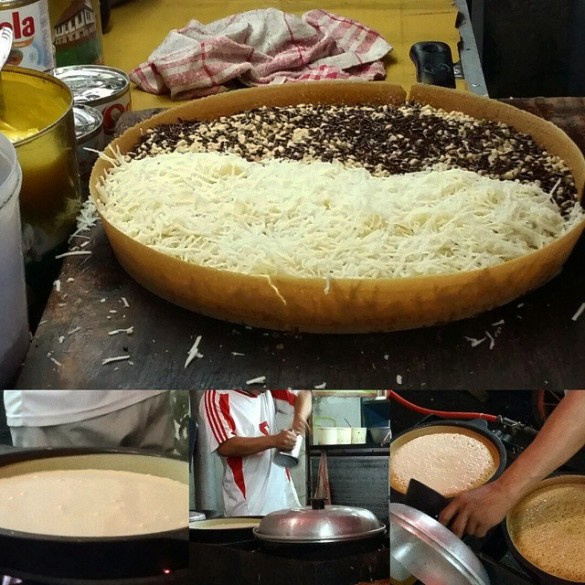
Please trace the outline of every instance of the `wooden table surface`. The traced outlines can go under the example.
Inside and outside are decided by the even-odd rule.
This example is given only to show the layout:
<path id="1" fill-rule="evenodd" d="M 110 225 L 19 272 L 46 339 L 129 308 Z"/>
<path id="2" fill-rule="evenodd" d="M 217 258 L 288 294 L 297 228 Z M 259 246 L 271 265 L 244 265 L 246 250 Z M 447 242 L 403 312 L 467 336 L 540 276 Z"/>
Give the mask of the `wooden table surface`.
<path id="1" fill-rule="evenodd" d="M 359 0 L 321 0 L 316 7 L 314 0 L 207 0 L 200 2 L 189 0 L 174 0 L 170 11 L 169 3 L 163 0 L 133 0 L 118 4 L 112 10 L 109 29 L 103 37 L 104 56 L 106 64 L 130 72 L 138 65 L 146 60 L 151 53 L 164 39 L 170 30 L 184 27 L 193 18 L 205 24 L 239 13 L 255 9 L 275 8 L 287 13 L 302 14 L 317 7 L 359 22 L 374 29 L 392 45 L 393 49 L 384 60 L 386 66 L 388 82 L 409 86 L 416 81 L 416 71 L 409 55 L 410 46 L 419 41 L 441 41 L 449 45 L 456 61 L 460 36 L 456 25 L 458 10 L 456 3 L 451 0 L 370 0 L 366 2 Z M 178 105 L 167 95 L 158 96 L 141 91 L 132 85 L 131 92 L 133 110 Z M 466 87 L 465 80 L 457 79 L 457 86 L 461 89 Z"/>
<path id="2" fill-rule="evenodd" d="M 585 384 L 585 315 L 571 319 L 585 300 L 585 237 L 580 240 L 560 275 L 545 285 L 514 302 L 472 318 L 438 327 L 384 334 L 344 335 L 289 334 L 248 328 L 208 318 L 183 310 L 149 293 L 127 275 L 116 260 L 100 225 L 88 233 L 91 255 L 66 257 L 60 277 L 61 290 L 52 292 L 15 387 L 20 388 L 139 388 L 188 389 L 245 387 L 246 381 L 263 375 L 268 388 L 303 388 L 354 389 L 387 388 L 480 389 L 577 388 Z M 511 101 L 558 124 L 585 150 L 585 98 L 536 98 Z M 197 336 L 203 336 L 198 349 L 202 355 L 185 368 L 185 359 Z M 103 359 L 128 355 L 130 359 L 101 365 Z M 476 347 L 465 338 L 487 339 Z M 109 332 L 134 327 L 133 334 Z M 495 339 L 491 349 L 487 332 Z"/>

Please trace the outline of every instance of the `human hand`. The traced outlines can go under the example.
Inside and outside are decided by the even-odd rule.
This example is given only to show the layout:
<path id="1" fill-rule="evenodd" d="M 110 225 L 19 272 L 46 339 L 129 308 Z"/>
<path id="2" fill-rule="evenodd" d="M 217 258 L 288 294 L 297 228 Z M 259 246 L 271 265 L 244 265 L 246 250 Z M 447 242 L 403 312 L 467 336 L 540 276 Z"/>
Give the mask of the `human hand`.
<path id="1" fill-rule="evenodd" d="M 497 480 L 480 487 L 463 493 L 455 497 L 442 511 L 439 516 L 439 520 L 443 525 L 448 526 L 456 536 L 461 537 L 465 534 L 481 537 L 485 536 L 488 530 L 502 521 L 514 503 L 508 491 L 504 489 Z"/>
<path id="2" fill-rule="evenodd" d="M 296 438 L 297 436 L 295 432 L 291 430 L 284 430 L 277 434 L 278 435 L 273 435 L 274 443 L 274 447 L 280 450 L 285 451 L 291 451 L 294 447 L 296 443 Z"/>

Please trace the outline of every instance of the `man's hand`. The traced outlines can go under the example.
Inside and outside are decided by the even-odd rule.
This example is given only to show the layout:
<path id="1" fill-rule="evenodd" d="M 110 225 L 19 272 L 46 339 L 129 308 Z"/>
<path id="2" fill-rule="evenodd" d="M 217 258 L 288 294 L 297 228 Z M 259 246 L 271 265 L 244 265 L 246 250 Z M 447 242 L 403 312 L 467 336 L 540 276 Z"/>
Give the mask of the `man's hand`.
<path id="1" fill-rule="evenodd" d="M 297 435 L 294 431 L 290 430 L 284 430 L 276 435 L 272 436 L 275 448 L 284 451 L 291 451 L 294 447 L 296 443 L 296 439 Z"/>
<path id="2" fill-rule="evenodd" d="M 480 487 L 463 493 L 454 498 L 442 511 L 439 517 L 439 521 L 446 526 L 450 524 L 450 529 L 459 537 L 468 534 L 480 537 L 484 537 L 488 530 L 502 521 L 515 502 L 496 480 Z"/>

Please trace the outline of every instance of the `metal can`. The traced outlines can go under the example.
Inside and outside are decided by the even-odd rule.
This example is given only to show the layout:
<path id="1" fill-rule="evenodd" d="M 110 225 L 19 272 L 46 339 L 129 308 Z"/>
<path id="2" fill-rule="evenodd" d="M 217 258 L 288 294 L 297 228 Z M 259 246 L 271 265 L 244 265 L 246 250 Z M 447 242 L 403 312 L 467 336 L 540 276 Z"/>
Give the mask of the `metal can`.
<path id="1" fill-rule="evenodd" d="M 5 104 L 4 117 L 17 131 L 12 139 L 22 171 L 23 179 L 19 198 L 23 237 L 23 250 L 27 264 L 41 262 L 66 240 L 75 227 L 76 217 L 81 206 L 81 187 L 76 156 L 72 93 L 65 84 L 51 75 L 23 68 L 5 67 L 2 71 L 2 81 Z"/>
<path id="2" fill-rule="evenodd" d="M 56 68 L 54 75 L 69 86 L 74 96 L 75 105 L 88 105 L 100 111 L 103 117 L 103 127 L 106 140 L 114 134 L 117 121 L 122 114 L 131 109 L 130 83 L 128 75 L 121 70 L 111 67 L 94 65 Z"/>
<path id="3" fill-rule="evenodd" d="M 73 112 L 75 121 L 75 130 L 77 145 L 77 157 L 79 168 L 79 172 L 82 179 L 88 178 L 94 163 L 98 155 L 96 151 L 100 151 L 104 148 L 103 117 L 99 111 L 90 106 L 78 105 L 73 108 Z"/>
<path id="4" fill-rule="evenodd" d="M 50 73 L 54 67 L 54 56 L 47 0 L 0 0 L 0 28 L 7 26 L 13 29 L 14 36 L 13 45 L 6 64 Z"/>
<path id="5" fill-rule="evenodd" d="M 279 451 L 275 454 L 274 459 L 274 463 L 279 466 L 289 468 L 294 467 L 298 465 L 303 441 L 303 436 L 299 434 L 296 438 L 296 443 L 292 450 L 288 452 L 286 451 Z"/>
<path id="6" fill-rule="evenodd" d="M 54 38 L 56 67 L 84 64 L 103 64 L 102 43 L 102 29 L 100 5 L 100 0 L 50 0 L 49 12 Z"/>

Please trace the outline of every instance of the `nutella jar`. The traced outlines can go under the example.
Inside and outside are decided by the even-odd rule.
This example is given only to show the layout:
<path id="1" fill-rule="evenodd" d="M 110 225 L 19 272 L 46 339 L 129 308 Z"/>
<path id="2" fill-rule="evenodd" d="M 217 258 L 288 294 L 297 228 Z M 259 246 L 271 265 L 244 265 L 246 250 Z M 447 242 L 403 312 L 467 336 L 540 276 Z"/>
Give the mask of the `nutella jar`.
<path id="1" fill-rule="evenodd" d="M 13 30 L 14 35 L 12 47 L 6 64 L 49 73 L 54 67 L 54 58 L 47 0 L 0 0 L 0 28 L 7 26 Z"/>

